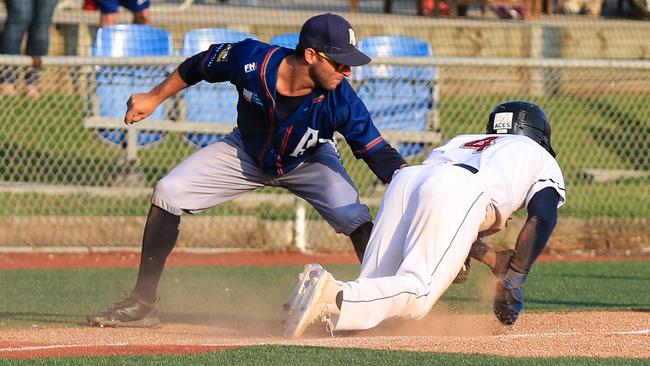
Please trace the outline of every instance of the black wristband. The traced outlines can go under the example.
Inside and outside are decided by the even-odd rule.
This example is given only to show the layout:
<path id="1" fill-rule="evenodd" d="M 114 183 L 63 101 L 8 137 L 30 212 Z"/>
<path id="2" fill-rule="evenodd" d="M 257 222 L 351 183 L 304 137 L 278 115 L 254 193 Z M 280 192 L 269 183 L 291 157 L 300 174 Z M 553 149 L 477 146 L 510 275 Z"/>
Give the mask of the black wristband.
<path id="1" fill-rule="evenodd" d="M 389 183 L 394 172 L 404 165 L 406 165 L 406 162 L 396 149 L 389 145 L 384 145 L 373 153 L 367 156 L 363 157 L 363 159 L 376 176 L 384 183 Z"/>

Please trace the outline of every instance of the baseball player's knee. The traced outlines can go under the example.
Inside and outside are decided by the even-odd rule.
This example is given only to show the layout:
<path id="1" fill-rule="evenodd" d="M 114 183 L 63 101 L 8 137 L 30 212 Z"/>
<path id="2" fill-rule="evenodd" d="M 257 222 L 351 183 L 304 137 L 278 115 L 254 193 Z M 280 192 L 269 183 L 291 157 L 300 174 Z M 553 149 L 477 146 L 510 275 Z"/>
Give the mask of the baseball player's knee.
<path id="1" fill-rule="evenodd" d="M 372 230 L 372 218 L 369 213 L 360 213 L 359 215 L 339 217 L 337 221 L 340 223 L 341 229 L 337 229 L 337 232 L 342 233 L 347 236 L 352 236 L 355 231 L 362 232 L 367 229 Z M 368 224 L 370 226 L 368 229 Z"/>
<path id="2" fill-rule="evenodd" d="M 405 274 L 405 278 L 409 281 L 410 285 L 409 296 L 405 305 L 404 312 L 408 318 L 417 319 L 424 317 L 429 311 L 431 307 L 428 300 L 429 289 L 426 283 L 425 284 L 422 277 L 409 273 Z"/>
<path id="3" fill-rule="evenodd" d="M 178 195 L 181 188 L 188 184 L 183 182 L 183 180 L 168 176 L 166 176 L 159 180 L 156 185 L 154 191 L 154 196 L 167 200 L 171 201 L 175 201 L 175 199 Z"/>
<path id="4" fill-rule="evenodd" d="M 426 296 L 413 296 L 408 302 L 405 309 L 406 316 L 411 319 L 420 319 L 427 315 L 432 307 L 428 305 L 426 300 Z"/>
<path id="5" fill-rule="evenodd" d="M 354 204 L 332 209 L 329 211 L 321 211 L 321 213 L 327 220 L 337 233 L 341 233 L 347 236 L 349 236 L 358 228 L 368 222 L 372 221 L 372 218 L 367 207 L 361 204 Z"/>
<path id="6" fill-rule="evenodd" d="M 182 190 L 184 188 L 182 180 L 166 177 L 157 182 L 154 190 L 153 195 L 151 200 L 152 204 L 172 214 L 179 216 L 183 214 L 183 210 L 180 208 L 179 204 L 182 200 L 183 195 Z"/>

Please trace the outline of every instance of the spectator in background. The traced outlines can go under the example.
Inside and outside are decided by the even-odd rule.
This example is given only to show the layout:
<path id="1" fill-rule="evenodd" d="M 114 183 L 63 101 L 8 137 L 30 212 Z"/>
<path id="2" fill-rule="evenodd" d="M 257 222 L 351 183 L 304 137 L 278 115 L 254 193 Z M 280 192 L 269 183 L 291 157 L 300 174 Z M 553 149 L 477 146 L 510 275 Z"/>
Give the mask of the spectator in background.
<path id="1" fill-rule="evenodd" d="M 435 9 L 436 1 L 439 1 L 438 7 L 439 13 L 438 15 L 443 16 L 449 16 L 449 6 L 445 0 L 422 0 L 421 3 L 422 11 L 423 15 L 435 15 Z M 458 14 L 462 16 L 467 14 Z"/>
<path id="2" fill-rule="evenodd" d="M 492 9 L 500 19 L 518 19 L 520 20 L 525 18 L 526 14 L 524 8 L 520 6 L 500 6 L 494 7 Z"/>
<path id="3" fill-rule="evenodd" d="M 53 12 L 58 0 L 4 0 L 7 11 L 7 19 L 0 38 L 0 53 L 5 54 L 17 55 L 21 53 L 22 42 L 24 35 L 28 34 L 26 53 L 34 58 L 33 66 L 25 72 L 25 85 L 24 94 L 35 99 L 40 95 L 37 85 L 40 75 L 41 56 L 46 55 L 49 44 L 49 28 L 51 24 Z M 17 80 L 17 72 L 15 68 L 4 66 L 0 71 L 0 94 L 13 95 L 17 94 L 16 84 Z"/>
<path id="4" fill-rule="evenodd" d="M 134 23 L 143 24 L 148 24 L 150 21 L 150 0 L 85 0 L 83 8 L 86 10 L 93 11 L 99 9 L 100 11 L 100 26 L 103 27 L 116 24 L 117 20 L 118 6 L 122 6 L 132 12 L 134 16 L 133 21 Z"/>
<path id="5" fill-rule="evenodd" d="M 580 15 L 601 16 L 602 0 L 560 0 L 558 3 L 559 12 L 563 14 L 576 15 Z"/>

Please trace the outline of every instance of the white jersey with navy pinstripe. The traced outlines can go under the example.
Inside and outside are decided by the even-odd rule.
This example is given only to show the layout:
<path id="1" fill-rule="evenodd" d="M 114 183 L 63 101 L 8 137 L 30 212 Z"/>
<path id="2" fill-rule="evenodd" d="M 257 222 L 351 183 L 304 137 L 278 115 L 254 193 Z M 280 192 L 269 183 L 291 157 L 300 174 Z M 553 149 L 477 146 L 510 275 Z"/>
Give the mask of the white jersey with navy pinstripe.
<path id="1" fill-rule="evenodd" d="M 494 227 L 499 228 L 505 224 L 505 220 L 515 211 L 526 206 L 535 193 L 547 187 L 553 188 L 560 196 L 558 207 L 565 203 L 566 191 L 562 172 L 556 160 L 540 145 L 526 136 L 507 135 L 468 134 L 454 137 L 443 145 L 433 150 L 423 164 L 450 163 L 463 163 L 474 167 L 478 170 L 478 174 L 485 184 L 485 192 L 490 198 L 497 215 Z"/>
<path id="2" fill-rule="evenodd" d="M 396 172 L 384 195 L 357 280 L 342 283 L 343 291 L 341 310 L 335 326 L 336 330 L 369 329 L 390 318 L 415 319 L 425 316 L 450 285 L 460 270 L 475 239 L 484 229 L 497 230 L 513 212 L 526 206 L 536 192 L 549 187 L 557 191 L 561 198 L 560 205 L 565 201 L 565 189 L 562 173 L 556 161 L 544 148 L 528 137 L 511 135 L 462 135 L 452 139 L 432 152 L 422 165 L 407 167 Z"/>

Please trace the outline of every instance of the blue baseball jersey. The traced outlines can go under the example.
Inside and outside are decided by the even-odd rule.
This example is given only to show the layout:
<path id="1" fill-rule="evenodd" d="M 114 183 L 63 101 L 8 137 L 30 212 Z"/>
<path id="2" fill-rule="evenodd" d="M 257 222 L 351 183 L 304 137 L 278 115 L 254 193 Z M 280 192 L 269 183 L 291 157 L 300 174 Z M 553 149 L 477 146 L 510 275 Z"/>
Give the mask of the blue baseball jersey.
<path id="1" fill-rule="evenodd" d="M 271 45 L 250 39 L 235 43 L 213 44 L 202 54 L 198 63 L 199 72 L 207 82 L 229 82 L 236 86 L 239 95 L 237 125 L 240 131 L 245 149 L 264 171 L 282 176 L 295 168 L 313 154 L 319 144 L 332 142 L 335 130 L 342 134 L 358 159 L 367 156 L 387 144 L 374 124 L 366 107 L 345 78 L 334 91 L 317 88 L 304 98 L 301 104 L 283 120 L 279 120 L 276 110 L 276 86 L 279 66 L 282 60 L 296 51 L 290 49 Z"/>

